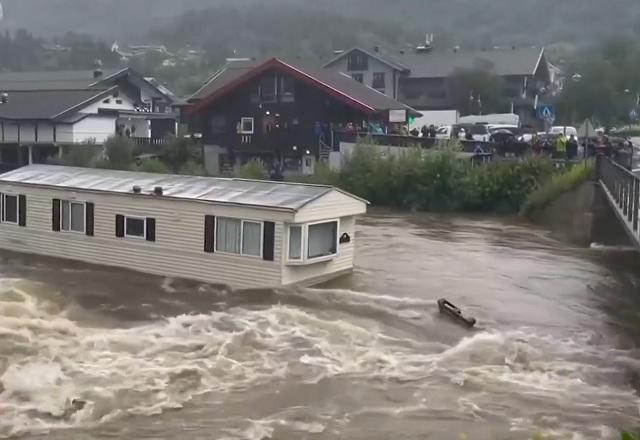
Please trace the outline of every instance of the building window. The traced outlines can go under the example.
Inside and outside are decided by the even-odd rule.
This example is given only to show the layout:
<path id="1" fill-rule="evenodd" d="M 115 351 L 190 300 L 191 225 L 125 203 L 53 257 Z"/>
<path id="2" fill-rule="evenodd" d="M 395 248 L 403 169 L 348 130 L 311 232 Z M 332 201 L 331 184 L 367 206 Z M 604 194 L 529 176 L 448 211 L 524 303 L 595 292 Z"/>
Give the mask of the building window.
<path id="1" fill-rule="evenodd" d="M 347 67 L 349 71 L 364 71 L 368 70 L 368 56 L 361 52 L 357 51 L 351 53 L 348 58 Z"/>
<path id="2" fill-rule="evenodd" d="M 243 117 L 242 119 L 241 117 L 240 133 L 243 134 L 254 134 L 254 118 L 250 117 Z"/>
<path id="3" fill-rule="evenodd" d="M 376 89 L 377 90 L 382 91 L 386 88 L 385 81 L 385 73 L 383 72 L 374 72 L 373 75 L 372 88 Z"/>
<path id="4" fill-rule="evenodd" d="M 263 223 L 245 220 L 226 218 L 216 218 L 216 252 L 242 255 L 260 257 L 262 253 Z"/>
<path id="5" fill-rule="evenodd" d="M 85 203 L 75 202 L 64 200 L 61 203 L 61 230 L 67 232 L 75 232 L 85 234 L 85 220 L 86 218 Z"/>
<path id="6" fill-rule="evenodd" d="M 137 217 L 125 217 L 125 236 L 131 238 L 136 238 L 145 239 L 146 235 L 146 219 Z"/>
<path id="7" fill-rule="evenodd" d="M 338 229 L 338 221 L 333 221 L 331 222 L 308 225 L 308 236 L 307 259 L 313 259 L 335 255 L 337 252 L 337 243 L 338 239 L 337 235 Z"/>
<path id="8" fill-rule="evenodd" d="M 293 78 L 285 75 L 281 77 L 281 102 L 295 102 L 295 82 Z"/>
<path id="9" fill-rule="evenodd" d="M 290 226 L 289 231 L 289 248 L 288 259 L 294 261 L 298 261 L 302 259 L 302 246 L 303 242 L 302 237 L 302 233 L 303 229 L 302 226 Z"/>
<path id="10" fill-rule="evenodd" d="M 18 200 L 18 196 L 4 194 L 3 200 L 2 221 L 5 223 L 18 224 L 18 206 L 19 204 Z"/>
<path id="11" fill-rule="evenodd" d="M 275 74 L 271 74 L 264 77 L 261 81 L 259 87 L 259 94 L 261 102 L 270 103 L 275 103 L 277 96 L 277 78 Z"/>
<path id="12" fill-rule="evenodd" d="M 364 82 L 364 78 L 362 73 L 352 73 L 351 75 L 354 80 L 360 83 L 362 83 Z"/>

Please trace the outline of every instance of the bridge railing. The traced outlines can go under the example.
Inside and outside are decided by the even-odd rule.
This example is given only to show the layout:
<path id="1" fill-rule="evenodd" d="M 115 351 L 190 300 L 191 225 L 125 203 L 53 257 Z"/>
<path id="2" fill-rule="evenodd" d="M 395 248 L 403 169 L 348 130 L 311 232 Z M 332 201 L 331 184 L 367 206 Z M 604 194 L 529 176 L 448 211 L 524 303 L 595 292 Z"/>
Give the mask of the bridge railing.
<path id="1" fill-rule="evenodd" d="M 598 155 L 596 161 L 597 177 L 610 199 L 613 203 L 619 217 L 626 223 L 626 227 L 632 232 L 636 241 L 640 241 L 639 233 L 639 221 L 638 216 L 640 208 L 640 178 L 623 166 L 617 163 L 612 159 L 603 155 Z"/>

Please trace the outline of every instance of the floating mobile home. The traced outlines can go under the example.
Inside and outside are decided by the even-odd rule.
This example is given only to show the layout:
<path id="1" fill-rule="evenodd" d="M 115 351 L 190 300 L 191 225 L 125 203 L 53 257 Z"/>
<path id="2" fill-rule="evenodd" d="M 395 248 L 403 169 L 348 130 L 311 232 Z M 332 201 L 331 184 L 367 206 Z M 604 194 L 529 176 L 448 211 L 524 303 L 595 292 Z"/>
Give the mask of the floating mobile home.
<path id="1" fill-rule="evenodd" d="M 130 269 L 152 274 L 190 279 L 237 288 L 274 287 L 295 284 L 315 284 L 351 271 L 354 263 L 356 217 L 366 212 L 366 201 L 333 187 L 328 186 L 233 179 L 170 175 L 45 165 L 31 165 L 0 175 L 0 248 L 17 251 Z"/>

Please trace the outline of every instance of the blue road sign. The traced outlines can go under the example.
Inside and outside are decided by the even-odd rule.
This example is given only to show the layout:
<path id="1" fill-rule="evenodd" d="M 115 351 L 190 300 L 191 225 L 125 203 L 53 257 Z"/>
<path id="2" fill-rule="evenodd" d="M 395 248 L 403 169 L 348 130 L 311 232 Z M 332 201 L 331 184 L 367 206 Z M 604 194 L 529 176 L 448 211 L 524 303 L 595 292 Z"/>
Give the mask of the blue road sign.
<path id="1" fill-rule="evenodd" d="M 551 120 L 555 119 L 555 115 L 554 108 L 552 105 L 540 105 L 537 110 L 539 120 L 540 119 L 547 120 Z"/>

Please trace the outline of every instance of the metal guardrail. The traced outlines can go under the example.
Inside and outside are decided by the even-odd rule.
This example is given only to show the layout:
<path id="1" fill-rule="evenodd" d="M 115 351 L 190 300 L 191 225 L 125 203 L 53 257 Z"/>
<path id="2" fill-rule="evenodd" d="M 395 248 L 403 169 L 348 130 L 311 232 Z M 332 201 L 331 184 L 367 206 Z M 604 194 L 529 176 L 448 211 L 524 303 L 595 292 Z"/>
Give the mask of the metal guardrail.
<path id="1" fill-rule="evenodd" d="M 618 216 L 624 224 L 626 230 L 630 237 L 634 239 L 636 246 L 640 247 L 639 221 L 640 199 L 640 178 L 626 168 L 607 156 L 602 155 L 598 155 L 596 159 L 596 166 L 597 178 L 614 208 Z"/>

